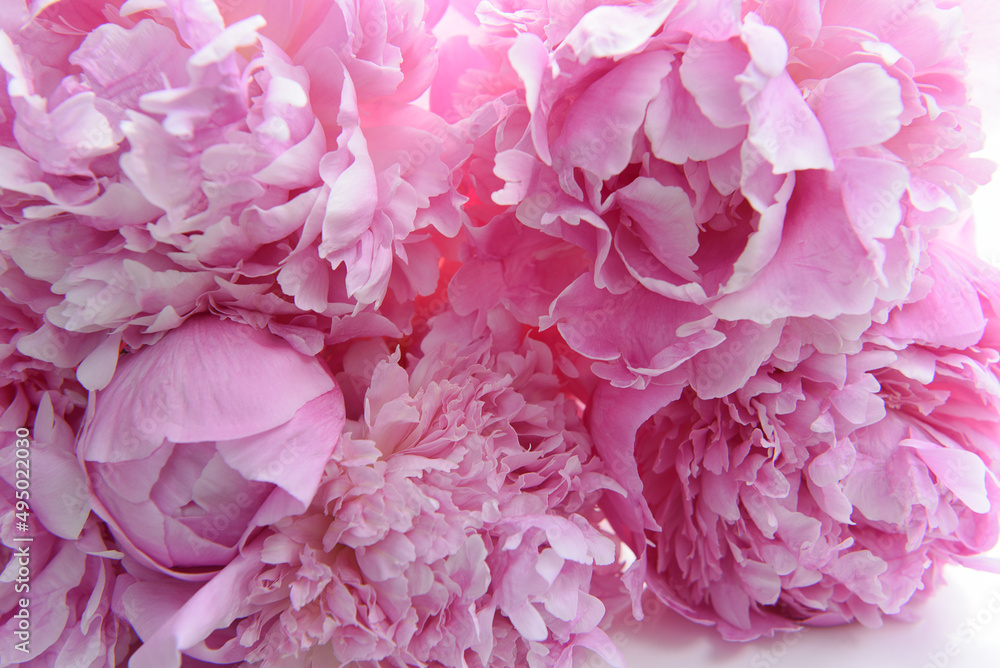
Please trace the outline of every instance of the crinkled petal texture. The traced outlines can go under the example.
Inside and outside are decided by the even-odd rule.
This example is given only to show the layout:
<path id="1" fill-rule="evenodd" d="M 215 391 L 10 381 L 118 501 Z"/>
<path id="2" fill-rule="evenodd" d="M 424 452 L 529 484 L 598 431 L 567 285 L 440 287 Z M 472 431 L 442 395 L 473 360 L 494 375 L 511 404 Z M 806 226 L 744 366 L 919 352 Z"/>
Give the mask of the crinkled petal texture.
<path id="1" fill-rule="evenodd" d="M 774 0 L 452 0 L 474 26 L 439 50 L 430 28 L 446 9 L 445 0 L 5 0 L 0 8 L 0 354 L 0 662 L 116 668 L 178 668 L 182 665 L 570 668 L 586 649 L 618 667 L 623 659 L 600 624 L 624 581 L 638 613 L 646 591 L 731 640 L 854 620 L 873 627 L 934 585 L 942 563 L 968 563 L 997 542 L 1000 462 L 1000 282 L 969 258 L 969 196 L 993 169 L 971 155 L 982 146 L 978 112 L 967 103 L 960 9 L 953 0 Z M 32 603 L 42 608 L 28 657 L 14 647 L 19 522 L 17 429 L 32 424 Z M 638 556 L 621 574 L 621 542 Z"/>
<path id="2" fill-rule="evenodd" d="M 786 327 L 773 355 L 735 393 L 719 398 L 701 398 L 692 387 L 653 385 L 644 390 L 601 387 L 590 410 L 595 444 L 606 458 L 614 458 L 633 503 L 616 505 L 612 514 L 639 555 L 628 580 L 637 599 L 644 583 L 657 597 L 691 619 L 717 625 L 724 638 L 745 640 L 806 624 L 827 625 L 855 620 L 872 627 L 936 584 L 942 564 L 963 562 L 997 545 L 1000 459 L 1000 383 L 996 371 L 1000 281 L 951 248 L 936 244 L 929 253 L 934 262 L 925 275 L 934 281 L 924 297 L 893 310 L 887 322 L 865 331 L 855 351 L 803 345 L 816 321 L 800 320 Z"/>
<path id="3" fill-rule="evenodd" d="M 95 508 L 130 554 L 146 565 L 180 578 L 205 579 L 229 562 L 256 529 L 306 509 L 317 491 L 324 466 L 336 445 L 344 424 L 343 395 L 321 363 L 292 349 L 288 343 L 265 330 L 201 315 L 165 335 L 157 344 L 127 356 L 106 389 L 97 393 L 76 451 L 90 478 Z"/>
<path id="4" fill-rule="evenodd" d="M 405 363 L 380 340 L 361 341 L 345 348 L 337 381 L 356 397 L 346 432 L 333 453 L 313 503 L 305 513 L 276 522 L 200 590 L 170 595 L 172 584 L 138 578 L 123 590 L 123 606 L 145 643 L 133 658 L 134 666 L 176 666 L 178 649 L 190 657 L 265 666 L 323 666 L 354 662 L 360 666 L 569 666 L 581 647 L 597 653 L 614 665 L 622 666 L 620 654 L 599 626 L 606 608 L 589 590 L 594 568 L 616 561 L 616 543 L 596 528 L 595 503 L 602 491 L 622 489 L 605 475 L 581 423 L 575 402 L 561 392 L 549 347 L 525 335 L 509 316 L 507 326 L 477 327 L 475 318 L 447 312 L 434 318 L 422 342 Z M 154 612 L 162 596 L 176 603 L 168 612 Z"/>
<path id="5" fill-rule="evenodd" d="M 464 63 L 441 71 L 431 98 L 440 114 L 466 118 L 476 145 L 465 172 L 475 226 L 505 215 L 583 251 L 589 264 L 550 298 L 540 325 L 557 327 L 570 348 L 594 361 L 593 372 L 615 386 L 640 388 L 681 368 L 704 398 L 718 398 L 736 391 L 772 351 L 788 318 L 843 319 L 879 321 L 889 309 L 906 301 L 923 261 L 920 248 L 946 224 L 966 222 L 969 194 L 990 175 L 990 164 L 968 156 L 982 146 L 977 111 L 968 104 L 959 29 L 962 10 L 951 3 L 886 1 L 868 10 L 857 3 L 707 3 L 695 0 L 656 3 L 512 2 L 497 0 L 477 7 L 478 27 L 447 46 Z M 729 354 L 739 366 L 732 375 L 711 377 L 705 370 Z M 479 245 L 475 255 L 498 255 L 497 248 Z"/>
<path id="6" fill-rule="evenodd" d="M 52 370 L 44 374 L 33 368 L 11 384 L 0 385 L 0 591 L 0 664 L 7 666 L 113 668 L 123 660 L 134 637 L 129 625 L 111 612 L 115 579 L 122 571 L 117 547 L 107 542 L 102 526 L 90 513 L 86 481 L 73 453 L 75 429 L 81 420 L 85 400 L 78 385 Z"/>
<path id="7" fill-rule="evenodd" d="M 462 213 L 452 174 L 466 150 L 455 129 L 413 102 L 428 86 L 436 65 L 435 42 L 423 20 L 435 9 L 421 1 L 354 0 L 343 2 L 100 2 L 7 3 L 0 26 L 0 210 L 0 259 L 6 267 L 0 286 L 46 319 L 38 338 L 51 337 L 51 329 L 84 339 L 86 345 L 58 353 L 40 342 L 30 350 L 37 359 L 73 369 L 83 361 L 79 378 L 89 390 L 105 386 L 117 356 L 94 351 L 110 334 L 136 349 L 193 315 L 208 311 L 263 325 L 309 354 L 350 337 L 344 331 L 396 336 L 409 327 L 408 310 L 415 296 L 433 291 L 437 276 L 437 241 L 461 229 Z"/>
<path id="8" fill-rule="evenodd" d="M 115 668 L 126 656 L 134 635 L 129 625 L 112 612 L 113 589 L 116 577 L 121 571 L 119 564 L 121 553 L 105 544 L 100 526 L 91 518 L 77 540 L 65 540 L 38 528 L 33 530 L 34 539 L 30 544 L 16 541 L 24 535 L 16 531 L 15 490 L 3 483 L 6 488 L 2 505 L 3 535 L 0 556 L 5 567 L 0 578 L 0 608 L 6 621 L 1 627 L 5 636 L 0 641 L 0 660 L 5 665 L 20 665 L 56 668 L 63 666 L 83 666 L 87 668 Z M 29 550 L 30 577 L 18 579 L 25 547 Z M 30 616 L 30 633 L 25 637 L 19 621 L 25 617 L 23 610 Z M 19 601 L 28 594 L 31 608 L 21 608 Z M 30 590 L 23 590 L 25 580 L 30 580 Z"/>
<path id="9" fill-rule="evenodd" d="M 996 284 L 948 243 L 969 244 L 969 196 L 993 168 L 969 156 L 981 147 L 978 111 L 968 105 L 960 29 L 961 9 L 948 2 L 818 3 L 663 2 L 650 4 L 495 0 L 478 5 L 475 29 L 446 47 L 463 57 L 436 81 L 431 103 L 442 115 L 465 118 L 475 143 L 464 173 L 472 220 L 463 265 L 448 288 L 455 307 L 488 321 L 505 305 L 520 322 L 557 332 L 560 367 L 594 392 L 587 411 L 595 446 L 627 496 L 606 495 L 603 503 L 618 534 L 639 556 L 626 578 L 637 600 L 647 588 L 691 619 L 717 624 L 724 637 L 744 640 L 807 623 L 878 622 L 934 583 L 939 564 L 965 561 L 997 542 L 997 348 L 992 337 Z"/>

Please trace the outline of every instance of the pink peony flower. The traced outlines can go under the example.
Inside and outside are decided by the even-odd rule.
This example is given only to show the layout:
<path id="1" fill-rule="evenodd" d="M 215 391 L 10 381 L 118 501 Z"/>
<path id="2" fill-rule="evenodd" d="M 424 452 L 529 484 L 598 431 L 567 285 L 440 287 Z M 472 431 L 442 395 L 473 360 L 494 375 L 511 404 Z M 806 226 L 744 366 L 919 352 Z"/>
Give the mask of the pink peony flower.
<path id="1" fill-rule="evenodd" d="M 89 390 L 104 387 L 114 369 L 111 348 L 149 344 L 193 314 L 208 311 L 268 328 L 308 355 L 356 335 L 397 335 L 408 327 L 408 310 L 415 295 L 435 289 L 438 254 L 433 238 L 458 233 L 462 218 L 451 174 L 466 150 L 457 133 L 439 118 L 411 103 L 429 86 L 437 59 L 424 21 L 440 14 L 439 2 L 363 0 L 340 2 L 215 2 L 66 0 L 7 4 L 0 12 L 0 67 L 6 84 L 0 92 L 0 202 L 7 222 L 0 222 L 0 257 L 8 267 L 0 288 L 19 290 L 20 300 L 47 319 L 28 339 L 33 355 L 68 368 L 80 365 L 80 379 Z M 47 342 L 66 331 L 75 341 L 71 351 L 44 357 Z"/>
<path id="2" fill-rule="evenodd" d="M 535 329 L 548 315 L 550 305 L 580 274 L 587 271 L 588 261 L 583 251 L 576 246 L 520 224 L 511 212 L 504 212 L 481 226 L 467 228 L 459 255 L 462 261 L 447 285 L 447 301 L 459 315 L 474 317 L 480 323 L 505 321 L 512 317 Z M 568 346 L 554 327 L 544 331 L 534 331 L 533 337 L 547 345 L 553 356 L 553 366 L 565 390 L 583 402 L 588 401 L 598 380 L 591 370 L 592 361 Z"/>
<path id="3" fill-rule="evenodd" d="M 112 613 L 112 593 L 122 554 L 103 535 L 101 524 L 90 514 L 86 481 L 73 452 L 75 430 L 83 413 L 84 397 L 78 386 L 53 371 L 34 368 L 38 361 L 18 357 L 16 352 L 5 351 L 3 358 L 7 366 L 0 385 L 0 570 L 0 664 L 57 668 L 114 668 L 126 655 L 133 635 L 129 626 Z M 0 312 L 11 306 L 0 296 Z M 9 376 L 12 367 L 17 377 Z"/>
<path id="4" fill-rule="evenodd" d="M 1000 535 L 1000 279 L 972 258 L 969 196 L 993 169 L 971 155 L 982 146 L 978 112 L 967 103 L 961 9 L 952 1 L 451 0 L 471 29 L 439 46 L 431 30 L 449 5 L 445 0 L 11 0 L 0 10 L 0 413 L 0 664 L 149 668 L 214 665 L 500 668 L 570 668 L 587 649 L 615 667 L 624 660 L 603 629 L 626 588 L 637 617 L 646 594 L 733 640 L 852 620 L 874 627 L 935 587 L 943 564 L 979 566 Z M 32 651 L 17 649 L 23 551 L 24 523 L 31 531 Z M 29 499 L 18 477 L 29 430 L 32 474 Z M 622 573 L 623 543 L 637 559 Z"/>
<path id="5" fill-rule="evenodd" d="M 965 222 L 968 194 L 989 176 L 990 164 L 968 156 L 982 146 L 977 111 L 967 104 L 960 36 L 961 10 L 950 3 L 883 2 L 872 8 L 854 3 L 679 3 L 497 2 L 478 5 L 478 30 L 449 44 L 452 66 L 441 71 L 431 100 L 445 117 L 465 117 L 482 130 L 465 175 L 481 223 L 513 212 L 518 222 L 583 249 L 591 265 L 552 299 L 542 327 L 556 326 L 568 345 L 594 362 L 594 372 L 618 387 L 643 387 L 655 378 L 681 368 L 702 397 L 720 398 L 737 390 L 773 351 L 788 318 L 819 318 L 854 332 L 907 298 L 921 262 L 921 247 L 945 224 Z M 720 353 L 734 358 L 729 374 L 714 377 L 704 371 Z"/>
<path id="6" fill-rule="evenodd" d="M 141 564 L 181 579 L 205 580 L 232 560 L 241 548 L 261 527 L 306 510 L 317 490 L 324 465 L 337 444 L 343 424 L 343 400 L 339 388 L 317 360 L 303 356 L 274 334 L 210 317 L 198 317 L 166 335 L 158 344 L 128 356 L 106 389 L 96 394 L 88 406 L 88 419 L 77 445 L 77 454 L 90 480 L 95 511 L 105 520 L 124 549 Z"/>
<path id="7" fill-rule="evenodd" d="M 644 584 L 663 601 L 692 620 L 715 625 L 726 639 L 745 640 L 804 625 L 827 625 L 856 620 L 868 626 L 879 626 L 884 615 L 900 614 L 913 597 L 933 588 L 945 563 L 976 564 L 975 556 L 997 545 L 1000 496 L 1000 380 L 997 376 L 1000 279 L 944 243 L 933 245 L 929 254 L 932 262 L 919 279 L 924 295 L 892 311 L 887 321 L 865 331 L 855 345 L 846 345 L 814 319 L 787 325 L 773 354 L 738 391 L 720 398 L 702 398 L 692 386 L 654 384 L 641 391 L 605 384 L 596 393 L 589 418 L 597 447 L 630 496 L 626 502 L 607 504 L 614 524 L 640 557 L 626 576 L 637 604 Z"/>
<path id="8" fill-rule="evenodd" d="M 40 400 L 40 395 L 52 389 L 62 389 L 69 396 L 73 396 L 80 408 L 86 404 L 85 392 L 75 381 L 73 372 L 55 364 L 41 360 L 29 341 L 39 342 L 39 337 L 31 337 L 34 333 L 45 330 L 44 318 L 11 298 L 4 292 L 0 292 L 0 406 L 9 407 L 16 403 L 30 401 L 20 394 L 30 390 L 34 402 Z M 45 344 L 45 355 L 58 358 L 74 347 L 73 335 L 65 332 L 65 336 L 52 336 Z M 0 280 L 7 276 L 0 272 Z"/>
<path id="9" fill-rule="evenodd" d="M 594 457 L 574 403 L 561 394 L 547 347 L 525 336 L 517 323 L 493 321 L 491 329 L 476 328 L 475 320 L 447 312 L 433 319 L 418 351 L 405 363 L 378 340 L 361 341 L 345 349 L 337 379 L 346 388 L 365 387 L 364 399 L 333 454 L 312 506 L 303 514 L 275 522 L 235 560 L 201 588 L 178 595 L 170 583 L 138 578 L 123 590 L 122 608 L 145 642 L 133 660 L 144 666 L 177 666 L 177 649 L 189 656 L 220 662 L 245 661 L 247 665 L 472 666 L 569 666 L 576 647 L 596 651 L 613 665 L 622 665 L 617 650 L 599 627 L 605 608 L 588 590 L 594 568 L 615 561 L 615 544 L 594 527 L 594 502 L 603 489 L 617 489 Z M 169 614 L 155 611 L 165 597 L 172 602 Z"/>
<path id="10" fill-rule="evenodd" d="M 972 396 L 972 388 L 996 390 L 988 326 L 995 291 L 939 240 L 968 237 L 968 196 L 991 169 L 968 155 L 980 146 L 978 113 L 967 104 L 959 30 L 961 10 L 944 3 L 883 3 L 873 8 L 847 3 L 525 3 L 480 3 L 475 32 L 446 46 L 457 55 L 450 75 L 441 71 L 431 100 L 438 111 L 482 129 L 464 173 L 475 217 L 464 266 L 452 281 L 458 307 L 484 316 L 508 301 L 524 306 L 510 311 L 527 324 L 556 328 L 569 349 L 589 359 L 600 382 L 588 409 L 596 447 L 629 496 L 606 495 L 603 503 L 618 533 L 640 556 L 626 578 L 637 600 L 645 586 L 692 620 L 717 624 L 725 637 L 742 640 L 805 623 L 878 622 L 883 614 L 898 614 L 917 590 L 931 586 L 940 563 L 963 562 L 996 542 L 996 444 L 996 402 Z M 483 293 L 474 286 L 503 276 L 504 286 Z M 518 224 L 547 234 L 550 242 L 518 229 Z"/>

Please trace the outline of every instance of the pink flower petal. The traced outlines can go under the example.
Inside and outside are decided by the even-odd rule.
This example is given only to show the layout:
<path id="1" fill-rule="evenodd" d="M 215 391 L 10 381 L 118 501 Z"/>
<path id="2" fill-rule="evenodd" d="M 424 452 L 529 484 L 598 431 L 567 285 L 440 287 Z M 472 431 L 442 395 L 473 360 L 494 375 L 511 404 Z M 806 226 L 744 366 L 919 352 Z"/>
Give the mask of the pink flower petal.
<path id="1" fill-rule="evenodd" d="M 633 57 L 623 62 L 586 89 L 569 111 L 561 133 L 552 146 L 553 158 L 563 171 L 571 171 L 573 167 L 581 167 L 603 179 L 609 179 L 627 166 L 632 154 L 634 137 L 644 123 L 646 106 L 660 92 L 661 80 L 670 70 L 672 58 L 663 52 L 655 51 Z"/>
<path id="2" fill-rule="evenodd" d="M 821 123 L 828 139 L 830 148 L 835 153 L 847 149 L 882 143 L 892 137 L 900 130 L 899 116 L 903 113 L 900 84 L 884 68 L 873 63 L 859 63 L 843 70 L 820 83 L 809 101 Z"/>
<path id="3" fill-rule="evenodd" d="M 815 169 L 832 170 L 834 166 L 832 153 L 822 126 L 803 98 L 801 92 L 786 72 L 782 72 L 766 84 L 761 92 L 747 103 L 750 116 L 748 139 L 773 167 L 774 174 L 784 174 L 792 171 Z"/>
<path id="4" fill-rule="evenodd" d="M 190 319 L 183 328 L 167 334 L 154 348 L 124 359 L 116 374 L 116 379 L 98 398 L 98 406 L 116 406 L 119 412 L 102 411 L 88 427 L 87 445 L 81 448 L 87 460 L 109 462 L 143 458 L 166 439 L 176 443 L 237 439 L 259 433 L 288 422 L 302 405 L 335 387 L 332 380 L 314 361 L 284 346 L 280 339 L 250 327 L 212 318 Z M 122 447 L 120 435 L 128 432 L 135 436 L 134 448 Z"/>

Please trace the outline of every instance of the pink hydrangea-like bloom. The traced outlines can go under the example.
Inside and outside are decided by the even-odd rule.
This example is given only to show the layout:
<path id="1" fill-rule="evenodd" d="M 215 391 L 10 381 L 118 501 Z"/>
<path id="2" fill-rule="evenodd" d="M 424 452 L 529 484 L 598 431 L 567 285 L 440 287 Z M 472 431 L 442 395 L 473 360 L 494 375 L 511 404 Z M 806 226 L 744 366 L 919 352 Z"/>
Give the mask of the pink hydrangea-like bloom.
<path id="1" fill-rule="evenodd" d="M 80 380 L 90 389 L 103 387 L 113 370 L 111 348 L 149 344 L 192 314 L 207 311 L 268 327 L 304 352 L 315 354 L 325 344 L 360 334 L 397 335 L 408 327 L 408 306 L 415 296 L 435 289 L 438 253 L 433 237 L 458 233 L 462 216 L 451 173 L 465 151 L 455 132 L 442 119 L 411 103 L 428 87 L 436 65 L 435 42 L 424 25 L 442 10 L 421 0 L 270 1 L 230 2 L 52 0 L 6 3 L 0 14 L 0 153 L 4 167 L 0 171 L 0 258 L 8 268 L 0 283 L 47 320 L 24 344 L 43 360 L 80 369 Z M 68 352 L 43 356 L 54 336 L 75 340 Z"/>
<path id="2" fill-rule="evenodd" d="M 933 587 L 944 563 L 976 564 L 974 557 L 997 544 L 1000 500 L 1000 380 L 996 372 L 1000 353 L 1000 280 L 941 242 L 930 249 L 931 265 L 921 274 L 922 296 L 893 311 L 886 322 L 866 331 L 855 349 L 846 349 L 836 337 L 804 331 L 814 320 L 787 327 L 773 354 L 738 391 L 720 398 L 702 398 L 692 387 L 653 385 L 642 391 L 605 385 L 596 393 L 590 416 L 595 442 L 633 501 L 613 505 L 612 518 L 640 557 L 626 577 L 637 600 L 644 584 L 659 598 L 689 618 L 718 627 L 724 638 L 745 640 L 804 624 L 825 625 L 854 621 L 877 627 L 884 616 L 900 613 L 912 597 Z M 634 439 L 634 454 L 621 443 Z"/>
<path id="3" fill-rule="evenodd" d="M 354 343 L 340 356 L 338 382 L 346 389 L 353 418 L 332 457 L 313 504 L 306 513 L 277 522 L 232 563 L 157 624 L 153 602 L 168 596 L 171 584 L 139 579 L 123 591 L 123 608 L 146 643 L 135 656 L 142 666 L 178 665 L 172 657 L 178 648 L 190 656 L 222 662 L 245 661 L 250 665 L 469 666 L 570 666 L 575 648 L 595 650 L 613 665 L 622 665 L 619 653 L 599 626 L 605 606 L 588 592 L 594 568 L 615 562 L 615 543 L 592 525 L 595 501 L 603 489 L 621 489 L 603 474 L 579 417 L 576 403 L 561 393 L 548 347 L 528 337 L 512 318 L 480 330 L 474 320 L 449 312 L 434 318 L 418 350 L 404 363 L 378 339 Z M 361 388 L 361 405 L 351 401 L 352 387 Z"/>
<path id="4" fill-rule="evenodd" d="M 467 118 L 482 131 L 465 174 L 483 223 L 504 206 L 522 223 L 584 250 L 591 265 L 553 299 L 542 326 L 556 326 L 571 348 L 595 361 L 594 372 L 619 387 L 643 387 L 656 377 L 683 367 L 700 396 L 720 398 L 738 389 L 772 351 L 788 318 L 818 318 L 834 322 L 833 327 L 852 332 L 906 298 L 921 262 L 920 248 L 943 225 L 964 220 L 969 193 L 989 176 L 989 164 L 968 156 L 981 146 L 977 111 L 968 105 L 960 40 L 961 9 L 944 2 L 719 2 L 596 3 L 495 1 L 478 6 L 478 31 L 451 43 L 452 67 L 441 71 L 432 100 L 441 114 Z M 726 349 L 735 360 L 725 377 L 705 372 L 711 357 Z"/>
<path id="5" fill-rule="evenodd" d="M 89 403 L 87 422 L 77 444 L 77 454 L 91 482 L 94 509 L 106 522 L 124 549 L 141 564 L 181 579 L 205 580 L 232 560 L 242 546 L 259 528 L 305 510 L 316 493 L 324 467 L 339 438 L 344 422 L 342 393 L 321 363 L 292 349 L 285 341 L 266 331 L 208 316 L 200 316 L 171 331 L 156 344 L 130 355 L 120 364 L 112 382 Z"/>
<path id="6" fill-rule="evenodd" d="M 86 482 L 73 451 L 76 430 L 84 411 L 85 393 L 66 373 L 13 351 L 21 335 L 19 328 L 30 323 L 32 316 L 21 312 L 0 296 L 0 429 L 0 620 L 0 665 L 22 664 L 48 668 L 114 668 L 126 655 L 133 636 L 129 626 L 112 613 L 112 593 L 122 554 L 107 542 L 99 522 L 90 513 Z"/>

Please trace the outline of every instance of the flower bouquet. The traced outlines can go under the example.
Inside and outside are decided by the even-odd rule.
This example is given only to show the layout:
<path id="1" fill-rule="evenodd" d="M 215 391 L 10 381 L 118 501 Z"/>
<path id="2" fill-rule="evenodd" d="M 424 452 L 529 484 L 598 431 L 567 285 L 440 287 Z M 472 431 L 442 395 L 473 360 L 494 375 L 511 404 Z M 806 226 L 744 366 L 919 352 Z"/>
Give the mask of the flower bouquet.
<path id="1" fill-rule="evenodd" d="M 979 111 L 969 103 L 963 7 L 953 0 L 483 0 L 8 0 L 0 11 L 0 405 L 0 665 L 96 668 L 260 667 L 568 668 L 589 659 L 625 666 L 609 629 L 616 619 L 641 618 L 650 598 L 729 640 L 745 641 L 807 627 L 909 618 L 949 564 L 997 570 L 987 557 L 1000 531 L 1000 274 L 977 257 L 969 197 L 994 168 L 973 154 L 983 146 Z"/>

